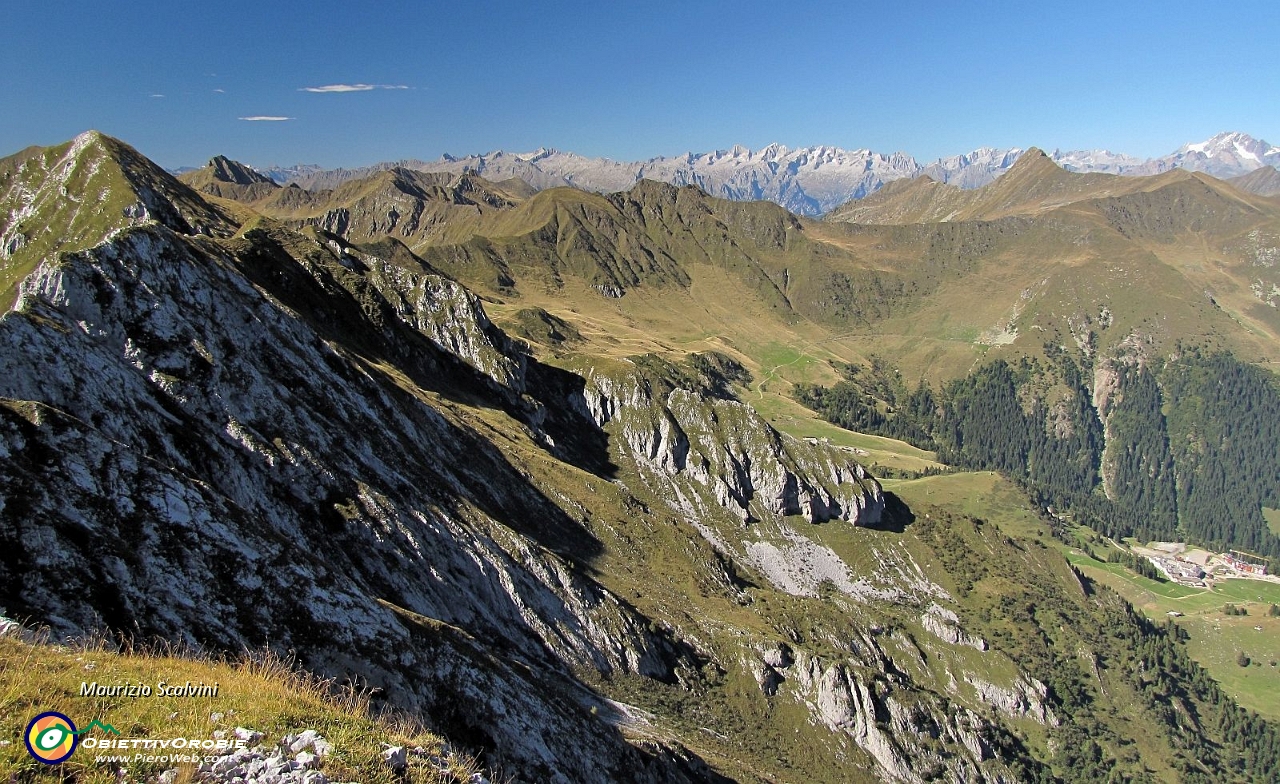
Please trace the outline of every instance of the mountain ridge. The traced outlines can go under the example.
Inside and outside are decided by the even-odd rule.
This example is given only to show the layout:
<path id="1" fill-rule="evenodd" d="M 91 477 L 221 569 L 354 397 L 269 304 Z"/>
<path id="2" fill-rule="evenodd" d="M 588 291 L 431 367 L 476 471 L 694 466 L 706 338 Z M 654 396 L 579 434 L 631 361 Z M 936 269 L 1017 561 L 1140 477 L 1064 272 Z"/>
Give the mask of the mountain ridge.
<path id="1" fill-rule="evenodd" d="M 1280 173 L 1274 165 L 1267 165 L 1247 174 L 1228 180 L 1235 186 L 1243 190 L 1263 196 L 1273 196 L 1280 195 Z"/>
<path id="2" fill-rule="evenodd" d="M 887 153 L 820 145 L 792 148 L 775 143 L 754 151 L 738 144 L 727 149 L 625 162 L 544 148 L 526 154 L 500 150 L 464 156 L 444 155 L 436 161 L 408 160 L 380 163 L 364 168 L 325 170 L 317 166 L 271 167 L 262 171 L 280 184 L 294 182 L 306 188 L 331 189 L 346 180 L 395 166 L 423 171 L 476 172 L 496 180 L 517 177 L 537 189 L 567 185 L 588 190 L 611 192 L 624 190 L 644 178 L 679 184 L 695 184 L 714 195 L 737 200 L 769 199 L 800 215 L 821 215 L 846 202 L 873 193 L 888 182 L 925 174 L 936 180 L 971 189 L 989 183 L 1013 165 L 1023 148 L 985 148 L 924 163 L 903 152 Z M 1054 151 L 1048 155 L 1069 171 L 1138 175 L 1157 174 L 1175 167 L 1205 172 L 1221 177 L 1239 176 L 1267 164 L 1280 163 L 1280 149 L 1240 132 L 1223 132 L 1203 142 L 1187 144 L 1167 155 L 1147 160 L 1103 150 Z"/>
<path id="3" fill-rule="evenodd" d="M 1266 218 L 1275 206 L 1208 175 L 1175 168 L 1158 175 L 1132 176 L 1069 172 L 1034 147 L 1001 178 L 978 189 L 962 189 L 924 177 L 899 181 L 814 223 L 767 201 L 741 202 L 708 195 L 701 188 L 644 180 L 627 191 L 601 195 L 563 186 L 476 207 L 460 206 L 461 196 L 444 191 L 420 192 L 407 207 L 403 190 L 375 200 L 338 198 L 328 191 L 325 206 L 277 209 L 268 201 L 255 206 L 294 227 L 313 225 L 360 242 L 389 233 L 451 275 L 500 296 L 527 296 L 535 290 L 563 291 L 574 278 L 611 297 L 669 284 L 686 293 L 696 264 L 729 270 L 779 317 L 834 325 L 849 317 L 873 331 L 965 278 L 975 260 L 995 252 L 1040 255 L 1028 237 L 1036 235 L 1069 258 L 1094 258 L 1102 248 L 1135 260 L 1155 249 L 1161 257 L 1184 230 L 1211 232 L 1209 242 L 1234 260 L 1216 268 L 1230 278 L 1198 280 L 1194 285 L 1216 289 L 1215 301 L 1269 333 L 1276 329 L 1268 299 L 1270 271 L 1261 255 L 1271 233 Z M 343 186 L 350 195 L 376 192 L 395 177 L 384 172 Z M 472 182 L 477 193 L 498 188 L 483 178 L 456 174 L 456 183 Z M 1134 218 L 1157 208 L 1165 213 L 1158 225 L 1135 225 Z M 941 249 L 960 249 L 971 257 L 958 266 Z M 402 218 L 417 211 L 440 219 L 417 223 Z M 311 199 L 310 192 L 291 186 L 278 192 Z M 1256 226 L 1258 233 L 1239 237 L 1232 226 Z M 1182 296 L 1178 310 L 1193 308 L 1196 297 Z M 1023 281 L 1023 289 L 1033 291 L 1044 278 Z M 1169 284 L 1202 266 L 1176 271 Z M 1201 324 L 1204 318 L 1188 314 L 1185 324 Z M 1067 327 L 1057 315 L 1053 332 Z M 1007 306 L 1019 312 L 1026 305 L 1011 301 Z M 412 174 L 417 178 L 455 176 Z"/>

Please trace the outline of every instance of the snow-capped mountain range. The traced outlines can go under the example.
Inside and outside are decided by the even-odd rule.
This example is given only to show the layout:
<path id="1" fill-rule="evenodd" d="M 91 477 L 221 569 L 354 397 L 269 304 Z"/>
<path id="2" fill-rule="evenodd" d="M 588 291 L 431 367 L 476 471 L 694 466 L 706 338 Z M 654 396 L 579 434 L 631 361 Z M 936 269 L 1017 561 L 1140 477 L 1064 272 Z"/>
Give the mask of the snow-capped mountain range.
<path id="1" fill-rule="evenodd" d="M 866 149 L 850 150 L 827 146 L 792 148 L 773 143 L 758 151 L 742 147 L 634 162 L 621 162 L 544 148 L 530 153 L 495 152 L 461 157 L 446 155 L 436 161 L 407 160 L 383 163 L 366 168 L 325 170 L 313 165 L 268 168 L 262 171 L 281 184 L 293 182 L 309 189 L 332 188 L 345 181 L 397 166 L 420 171 L 461 173 L 471 170 L 495 182 L 517 177 L 537 189 L 566 185 L 601 192 L 623 191 L 644 178 L 681 185 L 694 184 L 713 195 L 736 200 L 771 200 L 800 215 L 820 215 L 850 200 L 866 196 L 891 181 L 923 175 L 967 189 L 989 183 L 1013 165 L 1024 150 L 987 148 L 922 164 L 906 153 L 883 154 Z M 1069 171 L 1136 175 L 1155 174 L 1174 168 L 1201 171 L 1220 178 L 1238 177 L 1268 165 L 1280 165 L 1280 148 L 1239 132 L 1224 132 L 1202 142 L 1187 144 L 1163 158 L 1144 159 L 1105 150 L 1052 151 L 1050 158 Z"/>

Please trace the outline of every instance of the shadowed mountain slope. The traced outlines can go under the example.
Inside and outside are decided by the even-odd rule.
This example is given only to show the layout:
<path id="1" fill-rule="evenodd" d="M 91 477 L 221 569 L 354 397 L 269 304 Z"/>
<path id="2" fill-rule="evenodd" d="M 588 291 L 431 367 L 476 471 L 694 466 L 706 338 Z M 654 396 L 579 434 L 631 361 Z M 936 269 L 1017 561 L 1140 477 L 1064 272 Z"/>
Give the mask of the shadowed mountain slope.
<path id="1" fill-rule="evenodd" d="M 1263 196 L 1273 196 L 1280 195 L 1280 172 L 1273 166 L 1265 166 L 1247 174 L 1228 180 L 1231 184 L 1243 191 Z"/>

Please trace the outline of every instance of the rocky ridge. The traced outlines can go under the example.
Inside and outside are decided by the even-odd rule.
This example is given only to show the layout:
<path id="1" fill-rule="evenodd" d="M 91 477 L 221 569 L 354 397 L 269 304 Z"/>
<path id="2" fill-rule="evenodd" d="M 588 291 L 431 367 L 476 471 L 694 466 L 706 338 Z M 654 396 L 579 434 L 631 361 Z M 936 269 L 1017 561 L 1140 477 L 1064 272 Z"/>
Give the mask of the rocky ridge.
<path id="1" fill-rule="evenodd" d="M 614 679 L 695 692 L 708 689 L 708 668 L 734 674 L 739 657 L 756 645 L 754 634 L 718 641 L 718 621 L 705 626 L 632 604 L 591 565 L 604 548 L 600 503 L 573 488 L 600 481 L 648 527 L 673 525 L 721 554 L 707 561 L 688 550 L 689 566 L 707 582 L 746 598 L 732 571 L 756 568 L 780 592 L 814 598 L 823 580 L 864 601 L 947 599 L 900 553 L 923 593 L 860 590 L 861 580 L 835 551 L 808 541 L 805 525 L 875 526 L 885 509 L 879 485 L 846 452 L 781 436 L 723 386 L 663 364 L 592 365 L 577 373 L 537 363 L 489 321 L 480 299 L 393 241 L 361 246 L 314 228 L 299 232 L 257 220 L 233 230 L 192 192 L 163 176 L 145 193 L 111 193 L 111 199 L 152 200 L 145 213 L 78 249 L 46 254 L 16 286 L 14 306 L 0 318 L 1 592 L 7 609 L 38 619 L 62 635 L 109 627 L 228 651 L 264 645 L 291 650 L 319 674 L 361 677 L 400 709 L 413 711 L 527 780 L 718 780 L 706 764 L 663 730 L 636 739 L 629 710 L 600 696 Z M 883 775 L 912 782 L 911 760 L 924 759 L 910 735 L 940 703 L 898 716 L 891 732 L 871 731 L 863 711 L 878 710 L 866 694 L 894 666 L 885 655 L 834 676 L 826 666 L 786 698 L 813 707 L 849 736 Z M 1004 761 L 954 731 L 939 742 L 961 755 L 943 765 L 951 780 L 1001 780 Z M 775 572 L 809 577 L 778 579 L 751 557 L 751 544 L 773 542 Z M 152 217 L 182 215 L 206 213 L 215 232 Z M 932 694 L 928 681 L 897 681 L 911 693 Z M 646 499 L 659 500 L 670 512 L 646 511 Z M 797 644 L 795 660 L 816 654 Z"/>
<path id="2" fill-rule="evenodd" d="M 884 504 L 879 484 L 847 454 L 829 445 L 799 443 L 773 430 L 749 407 L 736 400 L 710 399 L 636 371 L 618 377 L 589 372 L 580 404 L 600 428 L 609 426 L 627 452 L 647 475 L 675 481 L 674 503 L 682 513 L 699 520 L 710 511 L 703 502 L 709 493 L 715 508 L 729 510 L 745 523 L 799 514 L 812 524 L 838 520 L 857 525 L 879 524 Z"/>

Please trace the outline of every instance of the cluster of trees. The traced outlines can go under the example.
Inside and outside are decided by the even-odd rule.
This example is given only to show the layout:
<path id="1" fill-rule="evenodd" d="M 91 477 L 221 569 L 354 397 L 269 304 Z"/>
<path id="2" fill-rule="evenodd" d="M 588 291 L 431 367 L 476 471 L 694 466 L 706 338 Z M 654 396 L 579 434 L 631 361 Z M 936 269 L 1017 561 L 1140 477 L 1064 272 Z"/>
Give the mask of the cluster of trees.
<path id="1" fill-rule="evenodd" d="M 1140 575 L 1156 581 L 1166 582 L 1167 578 L 1149 559 L 1126 551 L 1114 550 L 1108 553 L 1108 561 L 1121 564 L 1130 570 Z"/>
<path id="2" fill-rule="evenodd" d="M 1224 548 L 1228 545 L 1274 557 L 1280 556 L 1280 540 L 1269 532 L 1261 507 L 1280 507 L 1280 398 L 1274 378 L 1264 370 L 1238 361 L 1227 354 L 1200 355 L 1194 352 L 1182 360 L 1167 365 L 1161 379 L 1170 408 L 1168 420 L 1170 442 L 1178 475 L 1177 498 L 1180 524 L 1189 537 Z"/>
<path id="3" fill-rule="evenodd" d="M 882 357 L 872 355 L 869 367 L 846 365 L 843 370 L 845 379 L 829 387 L 800 383 L 795 386 L 793 394 L 798 401 L 821 414 L 830 421 L 846 429 L 891 437 L 928 449 L 933 449 L 932 427 L 936 417 L 938 403 L 931 388 L 921 380 L 914 391 L 908 392 L 898 372 Z"/>
<path id="4" fill-rule="evenodd" d="M 1063 350 L 1048 350 L 1048 361 L 991 362 L 935 392 L 923 382 L 909 391 L 888 362 L 875 357 L 869 367 L 847 367 L 844 380 L 830 386 L 798 385 L 795 397 L 839 426 L 901 439 L 938 452 L 940 460 L 962 468 L 1000 471 L 1026 486 L 1038 504 L 1071 510 L 1077 518 L 1110 537 L 1189 540 L 1215 549 L 1241 548 L 1280 558 L 1280 538 L 1270 532 L 1261 508 L 1280 507 L 1280 387 L 1266 371 L 1241 362 L 1228 353 L 1206 354 L 1182 347 L 1165 365 L 1118 366 L 1117 388 L 1104 412 L 1098 412 L 1081 368 Z M 1103 418 L 1108 422 L 1109 443 L 1104 439 Z"/>
<path id="5" fill-rule="evenodd" d="M 1118 400 L 1107 414 L 1114 446 L 1108 455 L 1111 480 L 1110 485 L 1118 517 L 1127 522 L 1142 518 L 1149 539 L 1169 539 L 1175 537 L 1178 521 L 1175 474 L 1164 414 L 1162 395 L 1155 376 L 1145 366 L 1121 368 L 1117 394 Z"/>

